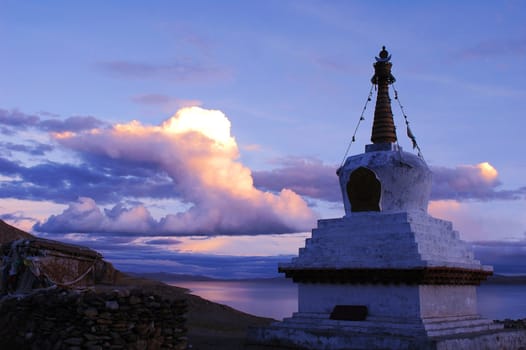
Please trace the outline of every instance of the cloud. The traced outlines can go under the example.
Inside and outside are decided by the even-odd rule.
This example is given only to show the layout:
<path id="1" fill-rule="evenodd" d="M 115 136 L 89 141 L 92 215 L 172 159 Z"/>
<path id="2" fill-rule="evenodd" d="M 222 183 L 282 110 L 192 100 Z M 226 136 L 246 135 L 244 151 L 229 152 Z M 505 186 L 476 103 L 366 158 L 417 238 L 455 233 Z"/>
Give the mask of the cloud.
<path id="1" fill-rule="evenodd" d="M 21 112 L 17 110 L 13 110 L 9 111 L 4 109 L 0 109 L 0 131 L 4 134 L 9 135 L 14 133 L 16 129 L 26 130 L 29 127 L 34 126 L 38 123 L 40 119 L 38 116 L 26 114 Z"/>
<path id="2" fill-rule="evenodd" d="M 502 184 L 498 179 L 498 172 L 492 165 L 487 162 L 483 162 L 476 165 L 462 165 L 454 168 L 438 167 L 432 167 L 433 175 L 433 183 L 431 197 L 434 200 L 444 200 L 448 199 L 463 200 L 476 200 L 485 201 L 499 199 L 512 200 L 524 198 L 526 194 L 526 186 L 515 190 L 496 190 Z"/>
<path id="3" fill-rule="evenodd" d="M 29 145 L 16 143 L 6 142 L 0 142 L 0 154 L 4 153 L 11 156 L 11 152 L 18 152 L 25 153 L 36 156 L 41 156 L 48 152 L 53 151 L 54 147 L 50 145 L 34 141 L 30 141 Z"/>
<path id="4" fill-rule="evenodd" d="M 7 205 L 9 203 L 2 203 L 4 205 L 0 206 L 0 211 L 3 211 L 0 215 L 0 220 L 7 222 L 7 223 L 27 232 L 30 232 L 34 224 L 38 222 L 38 218 L 30 216 L 26 214 L 28 212 L 27 207 L 17 208 L 13 206 Z"/>
<path id="5" fill-rule="evenodd" d="M 472 243 L 476 258 L 480 260 L 484 264 L 492 265 L 496 274 L 517 274 L 526 275 L 526 239 L 522 240 L 514 241 L 477 241 Z"/>
<path id="6" fill-rule="evenodd" d="M 52 232 L 126 232 L 151 234 L 190 235 L 228 235 L 284 233 L 303 231 L 311 228 L 314 222 L 314 215 L 302 198 L 289 189 L 283 188 L 276 194 L 261 191 L 254 187 L 250 170 L 237 161 L 239 154 L 236 141 L 230 134 L 230 122 L 222 112 L 194 107 L 182 109 L 160 126 L 146 126 L 136 121 L 107 128 L 74 133 L 56 134 L 54 139 L 61 145 L 75 151 L 89 164 L 104 163 L 111 173 L 125 172 L 136 167 L 145 171 L 144 179 L 149 180 L 148 174 L 166 174 L 173 184 L 172 196 L 176 193 L 179 199 L 192 205 L 187 211 L 167 215 L 155 222 L 146 208 L 139 206 L 128 209 L 121 206 L 108 210 L 100 210 L 92 198 L 83 198 L 72 204 L 61 214 L 52 216 L 45 222 L 34 227 L 39 231 Z"/>
<path id="7" fill-rule="evenodd" d="M 245 257 L 208 254 L 185 253 L 152 251 L 148 254 L 144 249 L 131 254 L 116 252 L 108 256 L 110 261 L 121 271 L 130 272 L 148 272 L 152 273 L 163 272 L 182 274 L 207 276 L 207 277 L 227 279 L 262 278 L 278 277 L 283 275 L 278 273 L 276 266 L 280 262 L 285 262 L 291 259 L 292 256 Z"/>
<path id="8" fill-rule="evenodd" d="M 171 180 L 167 175 L 148 168 L 148 164 L 119 164 L 95 157 L 81 164 L 65 164 L 48 161 L 33 166 L 27 167 L 6 158 L 0 157 L 0 174 L 9 177 L 0 182 L 0 198 L 16 198 L 42 201 L 46 200 L 61 203 L 75 202 L 80 195 L 90 197 L 101 203 L 106 204 L 119 202 L 125 197 L 154 198 L 159 199 L 177 197 L 178 193 Z"/>
<path id="9" fill-rule="evenodd" d="M 101 211 L 93 200 L 89 198 L 81 197 L 77 202 L 73 203 L 59 215 L 51 215 L 44 224 L 37 223 L 34 228 L 36 231 L 66 233 L 71 232 L 105 232 L 138 233 L 147 232 L 151 230 L 155 224 L 154 220 L 146 208 L 142 206 L 136 206 L 130 209 L 126 208 L 121 204 L 116 205 L 112 209 Z"/>
<path id="10" fill-rule="evenodd" d="M 23 168 L 16 162 L 14 162 L 2 157 L 0 157 L 0 175 L 4 175 L 11 176 L 15 175 L 21 171 L 19 170 Z M 1 186 L 3 185 L 5 181 L 3 181 L 0 185 Z"/>
<path id="11" fill-rule="evenodd" d="M 433 182 L 431 200 L 445 200 L 452 199 L 460 201 L 473 200 L 479 201 L 498 200 L 514 200 L 526 198 L 526 187 L 510 190 L 497 190 L 501 183 L 499 179 L 497 170 L 487 161 L 476 165 L 461 165 L 454 168 L 431 166 L 433 174 Z M 315 159 L 288 158 L 277 161 L 279 168 L 268 171 L 255 171 L 253 175 L 256 187 L 272 191 L 278 191 L 283 188 L 289 188 L 303 196 L 308 196 L 312 198 L 335 202 L 341 202 L 341 194 L 337 178 L 335 174 L 335 166 L 324 164 L 320 161 Z"/>
<path id="12" fill-rule="evenodd" d="M 241 256 L 222 252 L 214 254 L 208 251 L 192 250 L 181 251 L 179 246 L 183 244 L 179 241 L 190 241 L 198 237 L 179 238 L 167 237 L 150 237 L 138 238 L 134 236 L 114 234 L 110 235 L 78 234 L 55 234 L 53 238 L 59 237 L 60 241 L 89 247 L 102 253 L 105 259 L 110 261 L 122 271 L 131 272 L 162 272 L 197 275 L 203 275 L 216 278 L 251 278 L 274 277 L 279 276 L 276 266 L 278 262 L 289 261 L 293 254 L 268 255 L 252 255 L 248 253 Z M 257 244 L 261 238 L 265 242 L 268 236 L 252 237 L 219 237 L 200 239 L 199 242 L 214 240 L 229 241 L 239 239 L 252 245 Z"/>
<path id="13" fill-rule="evenodd" d="M 274 191 L 278 191 L 284 188 L 288 188 L 303 196 L 307 196 L 312 198 L 336 202 L 342 199 L 337 175 L 336 174 L 336 167 L 324 164 L 320 160 L 289 157 L 275 161 L 281 167 L 267 171 L 254 171 L 253 174 L 255 186 L 266 190 Z"/>
<path id="14" fill-rule="evenodd" d="M 492 222 L 491 218 L 487 215 L 481 218 L 480 215 L 480 210 L 478 210 L 471 205 L 454 200 L 436 200 L 430 202 L 428 206 L 428 213 L 434 217 L 453 222 L 454 224 L 454 229 L 458 231 L 462 239 L 467 240 L 474 240 L 479 239 L 482 237 L 490 237 L 496 226 Z"/>
<path id="15" fill-rule="evenodd" d="M 170 259 L 162 260 L 155 257 L 132 259 L 114 258 L 112 261 L 116 267 L 123 271 L 138 272 L 163 272 L 205 276 L 214 278 L 227 279 L 267 278 L 283 276 L 276 269 L 277 263 L 289 261 L 293 256 L 246 257 L 210 255 L 202 254 L 182 254 L 172 253 Z"/>
<path id="16" fill-rule="evenodd" d="M 491 238 L 498 240 L 505 240 L 514 239 L 520 236 L 526 226 L 526 221 L 523 214 L 524 210 L 524 201 L 509 201 L 504 205 L 498 205 L 489 201 L 468 201 L 462 202 L 453 200 L 430 201 L 428 208 L 428 212 L 433 216 L 453 222 L 456 230 L 458 230 L 462 238 L 468 240 L 473 241 Z"/>
<path id="17" fill-rule="evenodd" d="M 11 213 L 6 213 L 0 214 L 0 219 L 6 221 L 10 221 L 16 224 L 17 223 L 23 221 L 31 221 L 35 222 L 37 221 L 35 218 L 24 215 L 22 212 L 13 212 Z"/>
<path id="18" fill-rule="evenodd" d="M 63 213 L 51 217 L 37 226 L 39 230 L 52 232 L 95 232 L 124 232 L 137 234 L 139 226 L 149 235 L 159 233 L 173 235 L 232 235 L 298 232 L 311 229 L 315 217 L 302 197 L 341 204 L 341 195 L 334 166 L 325 164 L 319 160 L 289 157 L 277 160 L 273 170 L 252 172 L 240 163 L 238 145 L 230 133 L 230 121 L 219 111 L 207 110 L 197 107 L 184 108 L 159 126 L 144 125 L 137 121 L 109 126 L 93 117 L 72 117 L 59 120 L 55 118 L 42 120 L 19 112 L 9 114 L 9 118 L 3 118 L 4 124 L 33 128 L 50 133 L 55 142 L 54 146 L 28 141 L 22 143 L 0 142 L 0 197 L 27 200 L 49 201 L 71 205 Z M 497 170 L 487 162 L 474 165 L 464 165 L 453 168 L 433 166 L 434 182 L 431 200 L 480 201 L 521 199 L 526 197 L 526 187 L 510 190 L 501 190 Z M 29 165 L 10 159 L 10 152 L 23 152 L 36 156 L 44 155 L 53 148 L 73 151 L 79 158 L 72 164 L 40 159 L 40 163 Z M 185 207 L 184 211 L 161 212 L 144 204 L 156 199 L 171 200 Z M 128 213 L 142 213 L 140 225 Z M 84 220 L 80 231 L 73 219 L 78 217 Z"/>
<path id="19" fill-rule="evenodd" d="M 13 110 L 9 111 L 4 109 L 0 109 L 0 131 L 7 135 L 13 134 L 20 130 L 25 130 L 29 128 L 33 128 L 47 132 L 61 132 L 70 131 L 74 132 L 91 129 L 104 126 L 104 122 L 92 116 L 74 116 L 63 119 L 58 118 L 42 119 L 39 116 L 23 113 L 17 110 Z M 45 112 L 40 114 L 48 116 L 53 114 Z"/>
<path id="20" fill-rule="evenodd" d="M 76 132 L 84 130 L 88 130 L 97 128 L 101 127 L 106 124 L 92 116 L 74 116 L 64 119 L 52 119 L 42 120 L 39 124 L 40 129 L 45 131 L 56 132 L 63 132 L 67 131 Z"/>
<path id="21" fill-rule="evenodd" d="M 172 238 L 158 238 L 154 239 L 149 239 L 144 242 L 145 244 L 152 245 L 156 245 L 167 246 L 176 244 L 180 244 L 181 242 L 180 240 Z"/>
<path id="22" fill-rule="evenodd" d="M 102 71 L 117 77 L 137 79 L 149 79 L 153 78 L 174 81 L 207 81 L 227 78 L 231 74 L 224 69 L 214 66 L 205 64 L 188 59 L 189 60 L 182 60 L 170 63 L 153 63 L 135 62 L 120 60 L 101 62 L 97 64 L 98 68 Z"/>

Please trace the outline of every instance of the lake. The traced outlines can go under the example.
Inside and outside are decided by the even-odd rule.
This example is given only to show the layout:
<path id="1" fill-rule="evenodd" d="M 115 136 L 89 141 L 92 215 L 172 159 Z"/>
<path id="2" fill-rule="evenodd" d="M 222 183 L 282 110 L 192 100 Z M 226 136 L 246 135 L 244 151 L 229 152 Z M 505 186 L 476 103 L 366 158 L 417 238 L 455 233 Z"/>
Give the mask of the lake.
<path id="1" fill-rule="evenodd" d="M 291 315 L 297 311 L 297 287 L 289 280 L 277 280 L 233 281 L 188 281 L 168 282 L 169 284 L 190 289 L 192 293 L 208 300 L 227 305 L 244 312 L 255 315 L 280 320 Z M 483 285 L 478 288 L 478 305 L 479 313 L 488 319 L 511 319 L 526 318 L 526 285 Z"/>

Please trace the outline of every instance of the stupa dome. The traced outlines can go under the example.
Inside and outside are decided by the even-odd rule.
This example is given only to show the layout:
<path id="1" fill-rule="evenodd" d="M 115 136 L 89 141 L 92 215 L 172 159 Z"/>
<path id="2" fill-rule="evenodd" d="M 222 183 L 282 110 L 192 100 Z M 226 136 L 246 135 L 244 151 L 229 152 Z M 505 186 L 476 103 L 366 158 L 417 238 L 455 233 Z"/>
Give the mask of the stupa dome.
<path id="1" fill-rule="evenodd" d="M 382 144 L 389 149 L 377 150 L 372 147 L 365 153 L 349 157 L 339 171 L 339 179 L 343 197 L 345 212 L 347 216 L 354 212 L 371 211 L 394 212 L 410 211 L 417 210 L 427 212 L 428 201 L 430 195 L 432 174 L 424 160 L 414 154 L 404 151 L 398 146 L 394 144 Z"/>
<path id="2" fill-rule="evenodd" d="M 431 187 L 431 172 L 423 159 L 411 153 L 404 152 L 398 144 L 389 95 L 389 85 L 396 81 L 391 72 L 392 63 L 390 61 L 391 56 L 384 47 L 374 63 L 375 74 L 370 81 L 377 86 L 377 96 L 371 138 L 372 144 L 366 146 L 366 152 L 358 155 L 349 157 L 338 171 L 346 215 L 356 212 L 372 211 L 393 212 L 398 212 L 418 210 L 426 213 Z"/>

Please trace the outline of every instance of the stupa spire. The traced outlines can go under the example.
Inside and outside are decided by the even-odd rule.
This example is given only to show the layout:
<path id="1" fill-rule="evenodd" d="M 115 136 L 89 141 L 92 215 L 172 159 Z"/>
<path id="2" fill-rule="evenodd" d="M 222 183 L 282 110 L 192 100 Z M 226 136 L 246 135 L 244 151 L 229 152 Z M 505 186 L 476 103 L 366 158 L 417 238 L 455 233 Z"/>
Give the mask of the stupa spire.
<path id="1" fill-rule="evenodd" d="M 397 139 L 391 106 L 391 100 L 389 96 L 389 84 L 395 83 L 395 79 L 391 72 L 392 63 L 390 61 L 391 57 L 385 47 L 384 45 L 374 64 L 375 73 L 371 80 L 371 82 L 377 86 L 377 95 L 371 139 L 373 144 L 382 143 L 392 143 L 397 141 Z"/>

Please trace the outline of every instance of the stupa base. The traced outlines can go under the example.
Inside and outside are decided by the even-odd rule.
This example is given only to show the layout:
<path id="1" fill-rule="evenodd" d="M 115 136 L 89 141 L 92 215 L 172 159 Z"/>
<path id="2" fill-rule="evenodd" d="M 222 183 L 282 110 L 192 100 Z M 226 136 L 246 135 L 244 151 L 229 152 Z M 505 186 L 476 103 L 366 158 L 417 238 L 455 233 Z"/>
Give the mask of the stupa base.
<path id="1" fill-rule="evenodd" d="M 250 329 L 248 343 L 254 345 L 258 348 L 281 349 L 341 350 L 376 349 L 427 349 L 431 350 L 468 349 L 478 350 L 485 349 L 502 349 L 513 350 L 526 349 L 526 330 L 515 330 L 503 329 L 503 325 L 478 317 L 470 317 L 451 319 L 444 318 L 414 322 L 401 321 L 397 323 L 386 320 L 350 321 L 339 321 L 327 319 L 327 315 L 308 315 L 296 313 L 293 317 L 267 327 Z"/>

